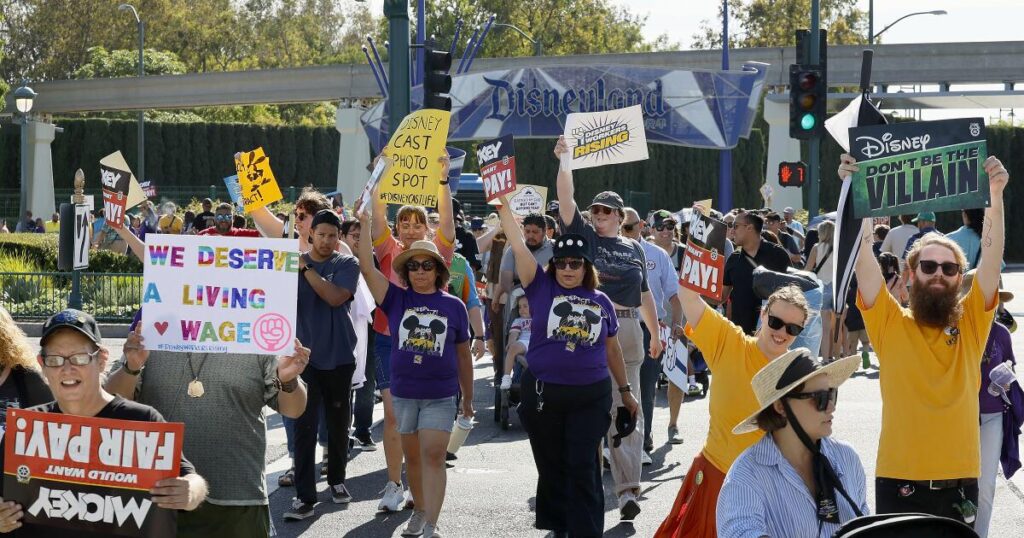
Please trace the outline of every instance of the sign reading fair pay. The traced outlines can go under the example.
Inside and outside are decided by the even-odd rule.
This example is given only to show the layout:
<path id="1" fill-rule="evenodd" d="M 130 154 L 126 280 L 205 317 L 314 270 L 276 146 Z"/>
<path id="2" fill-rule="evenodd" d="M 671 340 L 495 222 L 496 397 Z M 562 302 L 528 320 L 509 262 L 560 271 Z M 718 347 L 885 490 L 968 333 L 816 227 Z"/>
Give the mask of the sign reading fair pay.
<path id="1" fill-rule="evenodd" d="M 516 182 L 514 144 L 513 135 L 507 135 L 502 137 L 485 142 L 477 146 L 477 152 L 480 174 L 484 189 L 486 202 L 490 202 L 503 195 L 516 191 Z"/>
<path id="2" fill-rule="evenodd" d="M 446 152 L 445 144 L 447 140 L 450 117 L 450 112 L 431 109 L 421 109 L 411 113 L 403 119 L 395 131 L 387 147 L 383 152 L 394 162 L 381 180 L 379 190 L 381 198 L 388 204 L 413 205 L 436 208 L 443 168 L 440 159 Z"/>

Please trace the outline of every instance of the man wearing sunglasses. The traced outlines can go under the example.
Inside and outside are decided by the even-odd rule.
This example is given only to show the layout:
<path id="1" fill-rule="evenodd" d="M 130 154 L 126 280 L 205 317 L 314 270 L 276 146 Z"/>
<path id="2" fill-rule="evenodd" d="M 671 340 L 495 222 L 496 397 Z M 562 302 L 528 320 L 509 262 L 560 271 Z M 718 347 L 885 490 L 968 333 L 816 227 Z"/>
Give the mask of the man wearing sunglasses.
<path id="1" fill-rule="evenodd" d="M 197 235 L 216 235 L 238 237 L 261 237 L 260 231 L 254 229 L 240 228 L 233 227 L 234 213 L 234 209 L 232 205 L 226 202 L 218 205 L 216 211 L 214 219 L 214 226 L 199 232 Z"/>
<path id="2" fill-rule="evenodd" d="M 1004 244 L 1003 192 L 1010 177 L 999 159 L 991 155 L 983 165 L 989 179 L 991 206 L 985 209 L 986 226 L 981 239 L 981 258 L 972 287 L 961 300 L 958 295 L 966 265 L 966 256 L 956 243 L 938 234 L 927 234 L 911 247 L 907 257 L 911 286 L 910 309 L 902 308 L 885 288 L 884 278 L 871 250 L 871 220 L 865 218 L 855 271 L 859 283 L 858 305 L 879 360 L 883 415 L 876 474 L 876 508 L 879 513 L 923 512 L 971 523 L 975 518 L 980 471 L 979 387 L 981 383 L 980 365 L 995 311 Z M 844 181 L 859 169 L 850 155 L 842 155 L 838 174 Z"/>
<path id="3" fill-rule="evenodd" d="M 790 264 L 790 256 L 783 248 L 763 240 L 761 234 L 764 224 L 764 219 L 753 212 L 743 212 L 736 216 L 733 227 L 736 249 L 726 261 L 723 283 L 724 287 L 723 300 L 731 300 L 730 320 L 742 328 L 745 333 L 754 334 L 762 301 L 753 292 L 753 270 L 761 265 L 773 271 L 784 273 Z"/>

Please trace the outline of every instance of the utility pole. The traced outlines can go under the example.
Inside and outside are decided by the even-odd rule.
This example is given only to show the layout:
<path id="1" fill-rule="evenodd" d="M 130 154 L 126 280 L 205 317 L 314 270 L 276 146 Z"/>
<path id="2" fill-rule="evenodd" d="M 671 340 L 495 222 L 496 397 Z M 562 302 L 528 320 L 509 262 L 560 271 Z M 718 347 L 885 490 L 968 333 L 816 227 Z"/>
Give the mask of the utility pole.
<path id="1" fill-rule="evenodd" d="M 385 15 L 389 21 L 389 39 L 390 43 L 389 54 L 388 76 L 389 80 L 388 115 L 389 132 L 393 132 L 410 111 L 410 44 L 409 31 L 408 0 L 385 0 L 383 6 Z"/>
<path id="2" fill-rule="evenodd" d="M 718 201 L 717 206 L 721 212 L 726 212 L 732 209 L 732 157 L 731 150 L 725 149 L 720 152 L 719 188 Z M 723 0 L 722 4 L 723 10 L 723 31 L 722 70 L 725 71 L 729 69 L 729 61 L 728 0 Z"/>
<path id="3" fill-rule="evenodd" d="M 820 147 L 821 141 L 820 137 L 813 137 L 808 142 L 808 178 L 809 182 L 808 195 L 808 206 L 809 218 L 813 218 L 819 214 Z M 820 21 L 819 17 L 820 9 L 819 0 L 812 0 L 811 13 L 811 27 L 809 35 L 809 65 L 820 65 Z M 827 86 L 824 91 L 827 93 Z M 827 76 L 823 77 L 827 81 Z"/>

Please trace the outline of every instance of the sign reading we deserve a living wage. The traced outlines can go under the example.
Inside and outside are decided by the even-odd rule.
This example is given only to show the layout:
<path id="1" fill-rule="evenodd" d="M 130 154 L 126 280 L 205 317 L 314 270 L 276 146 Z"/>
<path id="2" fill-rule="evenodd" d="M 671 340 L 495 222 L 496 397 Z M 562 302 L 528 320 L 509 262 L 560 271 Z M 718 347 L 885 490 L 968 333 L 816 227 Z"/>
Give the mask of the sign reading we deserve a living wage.
<path id="1" fill-rule="evenodd" d="M 648 159 L 648 153 L 642 108 L 639 104 L 630 107 L 596 112 L 567 114 L 564 135 L 569 148 L 568 163 L 571 170 L 643 160 Z"/>
<path id="2" fill-rule="evenodd" d="M 477 153 L 481 178 L 483 185 L 486 202 L 496 200 L 499 196 L 511 193 L 516 190 L 516 182 L 514 140 L 511 134 L 482 143 L 477 146 Z"/>
<path id="3" fill-rule="evenodd" d="M 278 354 L 292 347 L 295 332 L 298 269 L 301 265 L 297 239 L 281 239 L 149 234 L 145 244 L 142 333 L 148 348 L 167 351 L 234 353 Z"/>
<path id="4" fill-rule="evenodd" d="M 723 292 L 724 270 L 726 259 L 724 253 L 727 227 L 725 223 L 704 215 L 699 211 L 692 211 L 689 233 L 685 250 L 679 284 L 715 301 L 721 301 Z"/>
<path id="5" fill-rule="evenodd" d="M 152 501 L 148 490 L 161 479 L 179 476 L 184 430 L 182 423 L 144 422 L 85 417 L 8 408 L 5 444 L 4 500 L 17 502 L 23 507 L 25 530 L 40 526 L 67 529 L 68 536 L 85 531 L 115 536 L 169 538 L 177 535 L 176 511 L 158 508 Z"/>
<path id="6" fill-rule="evenodd" d="M 451 112 L 431 109 L 420 109 L 411 113 L 404 118 L 393 134 L 386 150 L 386 155 L 393 162 L 380 181 L 379 194 L 387 204 L 416 205 L 427 207 L 437 207 L 442 171 L 441 157 L 446 154 L 445 144 L 447 140 Z"/>
<path id="7" fill-rule="evenodd" d="M 983 165 L 987 157 L 986 133 L 982 117 L 857 127 L 850 129 L 851 153 L 858 161 L 859 171 L 853 174 L 851 185 L 855 218 L 870 218 L 931 211 L 935 212 L 986 207 L 990 205 L 989 181 Z"/>

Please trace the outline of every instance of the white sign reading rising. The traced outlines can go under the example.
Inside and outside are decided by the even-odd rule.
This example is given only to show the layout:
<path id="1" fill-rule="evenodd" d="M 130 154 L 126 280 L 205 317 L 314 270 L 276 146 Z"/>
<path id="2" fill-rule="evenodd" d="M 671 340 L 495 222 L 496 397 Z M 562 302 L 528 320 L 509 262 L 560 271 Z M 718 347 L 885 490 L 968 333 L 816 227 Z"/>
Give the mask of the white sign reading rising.
<path id="1" fill-rule="evenodd" d="M 148 348 L 156 350 L 225 353 L 285 354 L 291 351 L 295 332 L 298 269 L 301 263 L 297 240 L 160 234 L 147 234 L 145 247 L 142 333 Z"/>
<path id="2" fill-rule="evenodd" d="M 563 155 L 563 162 L 567 161 L 568 168 L 572 170 L 649 159 L 641 105 L 635 105 L 626 108 L 596 112 L 567 114 L 564 136 L 569 146 L 568 158 Z"/>

